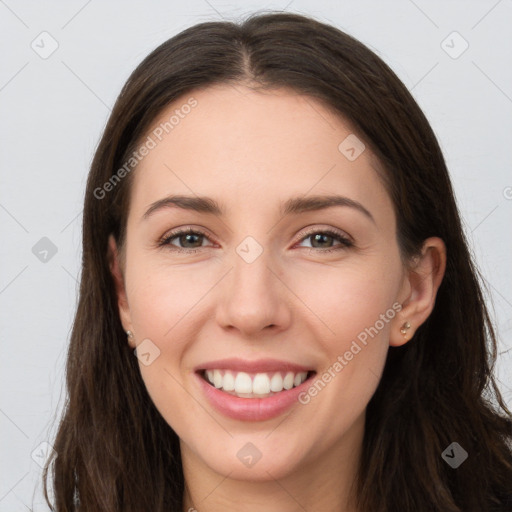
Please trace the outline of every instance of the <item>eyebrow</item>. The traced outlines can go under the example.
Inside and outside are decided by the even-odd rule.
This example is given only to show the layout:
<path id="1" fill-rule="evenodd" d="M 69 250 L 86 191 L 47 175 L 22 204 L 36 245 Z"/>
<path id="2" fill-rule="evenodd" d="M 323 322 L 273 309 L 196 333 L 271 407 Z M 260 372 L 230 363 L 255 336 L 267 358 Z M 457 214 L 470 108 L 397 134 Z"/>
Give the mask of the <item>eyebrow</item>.
<path id="1" fill-rule="evenodd" d="M 280 212 L 282 216 L 293 214 L 298 214 L 310 211 L 316 211 L 337 206 L 353 208 L 362 213 L 374 223 L 376 222 L 369 210 L 360 203 L 347 197 L 339 195 L 316 195 L 314 196 L 290 198 L 283 204 L 281 204 Z M 213 198 L 202 196 L 173 195 L 161 199 L 151 204 L 143 216 L 142 220 L 148 219 L 153 214 L 157 211 L 167 208 L 178 208 L 208 214 L 219 216 L 223 216 L 223 211 L 220 205 Z"/>

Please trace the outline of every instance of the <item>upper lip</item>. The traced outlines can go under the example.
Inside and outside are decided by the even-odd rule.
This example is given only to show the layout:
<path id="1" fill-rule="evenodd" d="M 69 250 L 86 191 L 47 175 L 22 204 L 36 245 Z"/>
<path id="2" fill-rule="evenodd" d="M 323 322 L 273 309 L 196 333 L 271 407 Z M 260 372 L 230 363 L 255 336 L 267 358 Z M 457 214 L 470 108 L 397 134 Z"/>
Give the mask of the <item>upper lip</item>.
<path id="1" fill-rule="evenodd" d="M 204 370 L 223 369 L 227 370 L 242 371 L 250 373 L 267 372 L 290 371 L 295 373 L 313 371 L 312 368 L 291 362 L 268 358 L 255 360 L 246 360 L 238 358 L 229 358 L 203 363 L 194 368 L 196 372 Z"/>

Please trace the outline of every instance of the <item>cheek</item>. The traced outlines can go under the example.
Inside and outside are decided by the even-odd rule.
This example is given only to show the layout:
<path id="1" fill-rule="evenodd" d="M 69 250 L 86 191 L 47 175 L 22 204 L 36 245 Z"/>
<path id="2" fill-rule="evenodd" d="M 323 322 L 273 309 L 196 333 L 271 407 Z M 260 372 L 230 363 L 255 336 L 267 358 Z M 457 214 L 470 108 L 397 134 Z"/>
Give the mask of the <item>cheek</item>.
<path id="1" fill-rule="evenodd" d="M 154 339 L 163 344 L 168 340 L 173 339 L 173 345 L 178 341 L 173 338 L 173 334 L 181 328 L 181 321 L 186 319 L 188 315 L 193 315 L 196 309 L 200 309 L 202 299 L 215 282 L 215 277 L 212 272 L 201 271 L 200 267 L 192 268 L 165 265 L 161 263 L 144 261 L 140 257 L 140 265 L 134 266 L 129 278 L 127 292 L 129 297 L 130 311 L 132 321 L 135 331 L 138 335 Z"/>
<path id="2" fill-rule="evenodd" d="M 320 407 L 326 416 L 342 405 L 347 415 L 338 417 L 335 422 L 340 429 L 347 428 L 345 422 L 361 412 L 376 389 L 384 366 L 389 345 L 389 334 L 393 320 L 401 307 L 396 301 L 400 277 L 400 265 L 389 261 L 388 265 L 375 264 L 362 266 L 356 265 L 315 273 L 314 279 L 306 273 L 296 280 L 298 292 L 315 315 L 310 318 L 318 325 L 315 342 L 324 355 L 324 364 L 316 378 L 328 383 L 328 393 L 321 392 L 323 397 L 320 401 L 315 398 L 323 387 L 320 382 L 303 400 L 317 402 L 313 407 Z"/>
<path id="3" fill-rule="evenodd" d="M 306 272 L 296 276 L 293 280 L 297 296 L 302 298 L 310 311 L 312 319 L 324 326 L 322 339 L 328 341 L 330 348 L 338 350 L 361 334 L 360 339 L 364 339 L 364 332 L 377 324 L 377 330 L 386 336 L 389 329 L 389 322 L 396 314 L 392 307 L 397 297 L 399 277 L 399 267 L 390 265 L 386 268 L 376 264 L 363 266 L 349 265 L 345 267 L 321 269 L 314 273 Z M 385 317 L 383 321 L 381 315 Z"/>
<path id="4" fill-rule="evenodd" d="M 148 340 L 157 347 L 156 351 L 158 355 L 150 365 L 139 363 L 141 374 L 149 394 L 160 413 L 174 427 L 177 420 L 175 411 L 190 408 L 190 397 L 185 390 L 188 369 L 181 364 L 189 349 L 200 336 L 200 330 L 208 316 L 204 309 L 209 307 L 206 297 L 219 278 L 210 268 L 192 265 L 184 266 L 166 264 L 163 257 L 158 263 L 141 254 L 132 258 L 131 272 L 127 274 L 127 290 L 129 301 L 131 319 L 138 343 Z"/>
<path id="5" fill-rule="evenodd" d="M 131 319 L 139 346 L 150 341 L 150 346 L 157 356 L 147 365 L 139 361 L 139 366 L 144 383 L 153 403 L 162 416 L 178 432 L 182 433 L 190 425 L 175 411 L 185 411 L 191 399 L 184 389 L 184 376 L 181 372 L 181 361 L 193 336 L 190 329 L 190 321 L 198 311 L 201 305 L 198 301 L 208 288 L 208 284 L 191 277 L 194 272 L 185 271 L 153 264 L 141 258 L 138 266 L 134 257 L 131 275 L 127 275 L 127 291 L 129 299 Z"/>

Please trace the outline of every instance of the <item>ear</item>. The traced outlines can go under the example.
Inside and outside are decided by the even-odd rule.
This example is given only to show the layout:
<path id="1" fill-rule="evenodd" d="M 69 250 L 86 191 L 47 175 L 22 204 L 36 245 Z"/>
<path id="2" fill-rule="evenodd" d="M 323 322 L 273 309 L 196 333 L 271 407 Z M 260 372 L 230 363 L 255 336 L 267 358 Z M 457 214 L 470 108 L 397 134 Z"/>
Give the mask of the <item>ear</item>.
<path id="1" fill-rule="evenodd" d="M 411 266 L 407 269 L 400 295 L 402 307 L 394 322 L 390 336 L 390 346 L 401 346 L 411 339 L 416 331 L 427 319 L 434 308 L 437 292 L 444 276 L 446 265 L 446 248 L 443 240 L 437 237 L 427 238 L 422 247 L 421 254 L 412 259 Z"/>
<path id="2" fill-rule="evenodd" d="M 115 238 L 110 234 L 108 245 L 108 258 L 110 270 L 114 280 L 118 304 L 119 313 L 121 322 L 125 331 L 133 331 L 131 320 L 129 307 L 126 292 L 124 278 L 120 263 L 120 259 Z M 128 343 L 132 348 L 136 347 L 133 337 L 128 339 Z"/>

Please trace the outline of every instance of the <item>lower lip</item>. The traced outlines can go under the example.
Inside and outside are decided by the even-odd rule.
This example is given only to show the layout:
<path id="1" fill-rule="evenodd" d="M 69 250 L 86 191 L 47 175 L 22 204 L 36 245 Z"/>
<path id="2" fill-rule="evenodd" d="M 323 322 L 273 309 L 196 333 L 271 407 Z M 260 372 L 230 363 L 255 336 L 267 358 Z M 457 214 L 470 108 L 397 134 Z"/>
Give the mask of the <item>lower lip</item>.
<path id="1" fill-rule="evenodd" d="M 300 385 L 289 390 L 283 391 L 269 397 L 263 398 L 241 398 L 221 391 L 208 383 L 200 374 L 196 373 L 200 386 L 207 398 L 214 408 L 224 415 L 237 420 L 246 421 L 262 421 L 274 418 L 282 414 L 296 403 L 298 403 L 298 397 L 301 392 L 306 390 L 310 386 L 310 381 L 314 373 Z"/>

